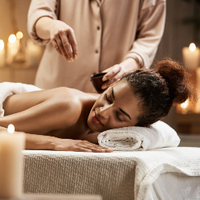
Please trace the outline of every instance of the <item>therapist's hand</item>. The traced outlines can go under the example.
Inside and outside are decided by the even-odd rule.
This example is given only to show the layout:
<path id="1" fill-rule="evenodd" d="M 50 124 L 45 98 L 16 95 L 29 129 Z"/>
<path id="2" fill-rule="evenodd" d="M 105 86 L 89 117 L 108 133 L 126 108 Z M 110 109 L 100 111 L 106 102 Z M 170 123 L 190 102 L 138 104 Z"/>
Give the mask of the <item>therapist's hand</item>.
<path id="1" fill-rule="evenodd" d="M 53 20 L 50 27 L 50 38 L 53 45 L 58 52 L 60 54 L 65 57 L 67 61 L 71 62 L 75 59 L 76 59 L 78 55 L 78 51 L 76 39 L 73 29 L 65 23 L 59 20 Z"/>
<path id="2" fill-rule="evenodd" d="M 117 64 L 109 68 L 102 72 L 107 72 L 102 79 L 103 81 L 107 81 L 108 79 L 108 82 L 107 82 L 102 85 L 102 89 L 106 89 L 107 88 L 113 83 L 119 79 L 121 79 L 125 74 L 130 73 L 139 68 L 139 66 L 137 62 L 133 59 L 131 58 L 129 58 L 125 60 L 122 62 L 123 63 Z"/>

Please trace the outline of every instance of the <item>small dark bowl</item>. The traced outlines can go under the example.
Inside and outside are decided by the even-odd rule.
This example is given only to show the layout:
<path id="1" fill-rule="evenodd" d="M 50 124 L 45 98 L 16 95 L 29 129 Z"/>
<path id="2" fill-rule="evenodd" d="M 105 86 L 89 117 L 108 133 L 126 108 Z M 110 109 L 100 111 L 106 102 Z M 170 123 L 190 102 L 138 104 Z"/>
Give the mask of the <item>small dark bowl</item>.
<path id="1" fill-rule="evenodd" d="M 94 87 L 98 93 L 101 93 L 105 91 L 105 88 L 104 90 L 101 88 L 103 84 L 107 82 L 108 81 L 102 81 L 103 76 L 107 73 L 100 73 L 96 74 L 96 73 L 91 76 L 91 81 Z"/>

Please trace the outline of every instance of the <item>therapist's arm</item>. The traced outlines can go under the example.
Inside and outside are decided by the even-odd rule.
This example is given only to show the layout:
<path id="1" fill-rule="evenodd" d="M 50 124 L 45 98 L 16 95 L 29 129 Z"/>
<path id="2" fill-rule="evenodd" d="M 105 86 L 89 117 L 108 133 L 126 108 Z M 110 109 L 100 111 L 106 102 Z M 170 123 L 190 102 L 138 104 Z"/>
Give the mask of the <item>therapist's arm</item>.
<path id="1" fill-rule="evenodd" d="M 103 85 L 103 89 L 106 89 L 111 84 L 117 80 L 121 78 L 126 74 L 131 72 L 139 68 L 146 68 L 148 69 L 151 65 L 153 61 L 157 51 L 158 46 L 162 37 L 164 31 L 166 14 L 166 2 L 162 0 L 158 0 L 154 6 L 151 6 L 142 8 L 141 9 L 138 21 L 137 33 L 137 37 L 133 43 L 132 48 L 128 51 L 124 61 L 109 68 L 105 70 L 107 73 L 103 78 L 104 81 L 108 80 L 108 82 Z"/>
<path id="2" fill-rule="evenodd" d="M 35 27 L 37 36 L 45 40 L 50 39 L 54 47 L 60 55 L 64 56 L 68 61 L 72 61 L 77 58 L 78 54 L 78 49 L 75 34 L 72 28 L 65 23 L 59 20 L 53 19 L 49 17 L 42 17 L 36 22 Z"/>

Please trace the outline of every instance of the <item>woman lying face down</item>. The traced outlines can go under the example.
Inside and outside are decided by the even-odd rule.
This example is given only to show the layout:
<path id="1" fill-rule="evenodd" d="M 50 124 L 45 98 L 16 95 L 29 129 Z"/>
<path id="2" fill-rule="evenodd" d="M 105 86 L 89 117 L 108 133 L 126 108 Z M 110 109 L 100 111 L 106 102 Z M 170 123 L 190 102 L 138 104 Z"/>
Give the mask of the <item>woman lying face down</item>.
<path id="1" fill-rule="evenodd" d="M 183 67 L 176 62 L 171 60 L 163 60 L 156 65 L 154 70 L 137 70 L 125 76 L 120 80 L 111 85 L 102 95 L 85 93 L 74 89 L 63 87 L 52 89 L 32 92 L 13 95 L 7 98 L 3 104 L 5 112 L 5 116 L 0 119 L 0 127 L 6 127 L 11 123 L 15 125 L 16 131 L 22 131 L 26 133 L 26 149 L 50 149 L 55 150 L 78 151 L 109 152 L 113 151 L 97 145 L 97 137 L 100 132 L 110 129 L 128 126 L 147 126 L 155 122 L 168 114 L 173 104 L 183 102 L 192 95 L 187 75 Z"/>

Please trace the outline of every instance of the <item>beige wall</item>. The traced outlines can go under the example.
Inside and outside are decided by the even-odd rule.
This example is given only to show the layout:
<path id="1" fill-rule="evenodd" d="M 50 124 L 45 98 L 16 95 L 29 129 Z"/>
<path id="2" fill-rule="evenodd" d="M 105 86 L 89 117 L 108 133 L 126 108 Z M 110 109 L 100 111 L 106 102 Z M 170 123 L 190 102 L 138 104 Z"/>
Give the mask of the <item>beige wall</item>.
<path id="1" fill-rule="evenodd" d="M 27 31 L 26 25 L 27 19 L 27 14 L 29 5 L 31 1 L 29 0 L 0 0 L 0 39 L 3 39 L 5 43 L 7 40 L 9 35 L 16 32 L 15 28 L 12 25 L 12 18 L 13 20 L 13 17 L 16 22 L 19 29 L 24 33 L 25 37 L 25 39 L 29 37 Z"/>
<path id="2" fill-rule="evenodd" d="M 167 0 L 167 16 L 165 32 L 157 53 L 156 60 L 158 60 L 166 56 L 172 57 L 172 58 L 177 60 L 182 61 L 181 51 L 184 46 L 188 46 L 191 41 L 193 41 L 193 30 L 191 25 L 183 25 L 181 22 L 182 19 L 187 16 L 191 16 L 193 12 L 193 8 L 191 4 L 186 2 L 182 0 Z M 26 29 L 27 17 L 28 8 L 31 0 L 0 0 L 0 38 L 7 42 L 7 39 L 10 34 L 15 32 L 14 28 L 12 25 L 12 15 L 16 19 L 17 25 L 19 29 L 23 31 L 25 35 L 25 39 L 29 37 Z"/>
<path id="3" fill-rule="evenodd" d="M 181 22 L 185 17 L 189 17 L 193 16 L 193 8 L 194 10 L 192 3 L 189 3 L 182 0 L 167 0 L 167 14 L 165 30 L 164 34 L 157 53 L 156 60 L 161 59 L 166 56 L 170 57 L 179 61 L 182 61 L 182 49 L 184 46 L 188 46 L 191 42 L 194 42 L 193 33 L 193 26 L 191 25 L 185 25 Z M 200 4 L 199 7 L 200 9 Z"/>
<path id="4" fill-rule="evenodd" d="M 182 0 L 167 0 L 167 13 L 166 24 L 164 34 L 161 42 L 156 56 L 155 61 L 162 59 L 164 57 L 170 57 L 183 63 L 182 58 L 182 48 L 189 45 L 191 42 L 195 42 L 200 47 L 200 43 L 197 43 L 197 41 L 194 41 L 194 30 L 192 25 L 185 25 L 181 22 L 184 18 L 193 16 L 194 6 L 192 3 L 189 3 Z M 173 127 L 176 128 L 176 125 L 174 121 L 174 115 L 175 109 L 172 109 L 171 113 L 163 120 L 165 121 Z M 199 6 L 199 13 L 200 11 L 200 4 Z"/>

